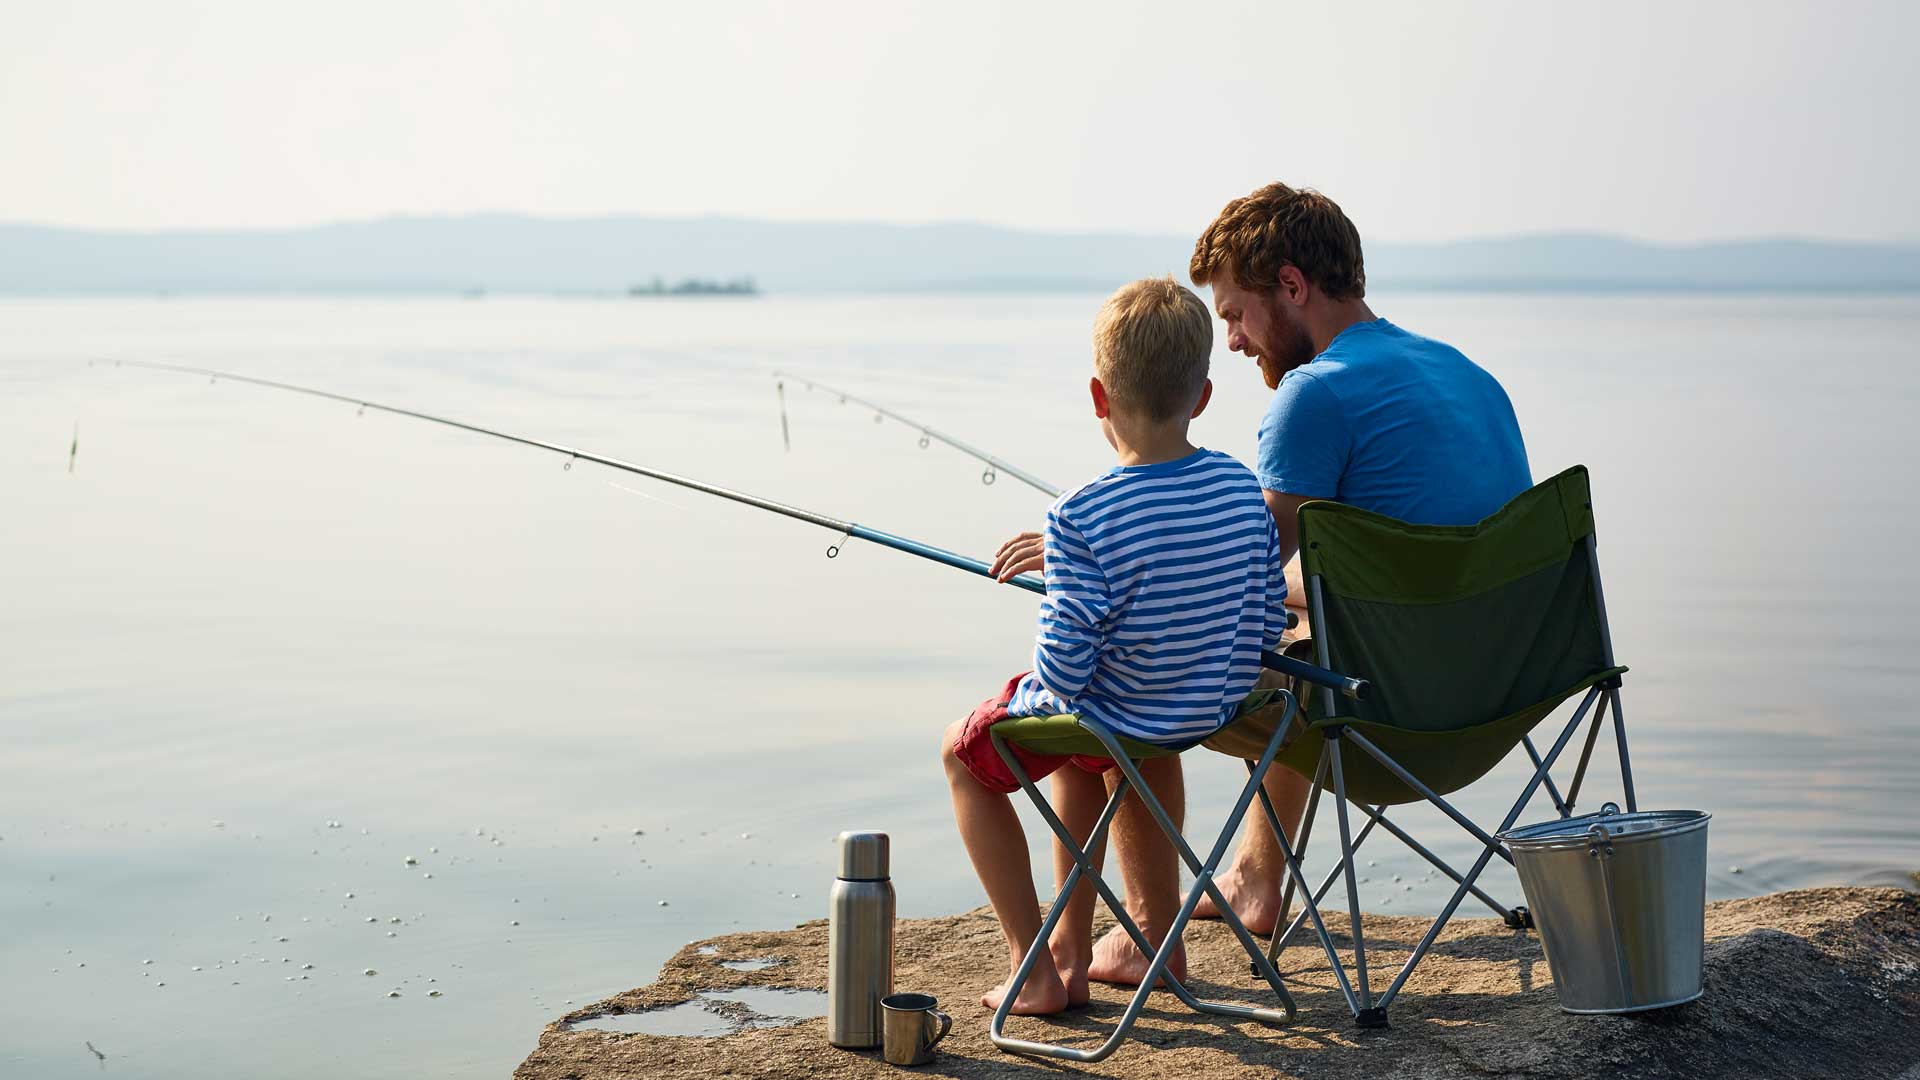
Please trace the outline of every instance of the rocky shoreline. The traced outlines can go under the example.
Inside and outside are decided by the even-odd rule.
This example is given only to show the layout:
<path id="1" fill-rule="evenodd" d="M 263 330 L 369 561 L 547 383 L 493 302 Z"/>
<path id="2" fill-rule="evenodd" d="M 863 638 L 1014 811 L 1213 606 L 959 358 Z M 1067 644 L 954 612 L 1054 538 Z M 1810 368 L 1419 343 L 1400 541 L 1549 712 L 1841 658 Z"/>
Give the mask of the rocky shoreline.
<path id="1" fill-rule="evenodd" d="M 901 921 L 897 928 L 896 988 L 935 994 L 954 1018 L 954 1030 L 925 1074 L 954 1077 L 1032 1077 L 1070 1074 L 1123 1078 L 1354 1077 L 1853 1077 L 1920 1078 L 1920 895 L 1894 889 L 1832 887 L 1718 902 L 1707 907 L 1705 996 L 1690 1005 L 1629 1016 L 1576 1016 L 1560 1012 L 1537 935 L 1514 932 L 1493 919 L 1455 919 L 1405 988 L 1384 1031 L 1360 1031 L 1352 1025 L 1319 950 L 1299 942 L 1283 956 L 1282 969 L 1301 1005 L 1298 1022 L 1285 1029 L 1192 1016 L 1168 995 L 1151 1002 L 1131 1040 L 1106 1061 L 1087 1067 L 1013 1057 L 991 1046 L 978 994 L 1001 974 L 998 928 L 985 909 L 946 918 Z M 730 1033 L 709 1038 L 617 1033 L 570 1026 L 597 1016 L 659 1009 L 694 1000 L 699 993 L 746 987 L 825 988 L 826 927 L 818 920 L 786 931 L 737 933 L 686 946 L 665 964 L 655 982 L 580 1009 L 548 1025 L 515 1080 L 710 1080 L 715 1077 L 891 1076 L 897 1072 L 873 1051 L 847 1051 L 827 1045 L 824 1018 L 756 1028 L 749 1011 L 725 1001 L 710 1006 Z M 1189 932 L 1191 984 L 1203 997 L 1256 997 L 1240 947 L 1219 923 L 1203 923 Z M 1015 1034 L 1093 1046 L 1124 1007 L 1123 991 L 1097 986 L 1092 1004 L 1058 1017 L 1015 1021 Z M 1415 917 L 1366 915 L 1370 967 L 1395 969 L 1426 924 Z M 778 961 L 755 970 L 739 970 L 748 959 Z M 1331 915 L 1329 928 L 1341 936 L 1345 922 Z"/>

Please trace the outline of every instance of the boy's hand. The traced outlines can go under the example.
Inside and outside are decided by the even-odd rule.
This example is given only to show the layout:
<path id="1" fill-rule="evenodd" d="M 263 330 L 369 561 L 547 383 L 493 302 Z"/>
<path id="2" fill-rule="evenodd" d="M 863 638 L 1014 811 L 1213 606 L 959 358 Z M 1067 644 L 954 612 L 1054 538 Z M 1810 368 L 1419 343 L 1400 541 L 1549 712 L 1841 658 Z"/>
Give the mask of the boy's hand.
<path id="1" fill-rule="evenodd" d="M 991 565 L 991 573 L 999 582 L 1005 583 L 1025 572 L 1044 572 L 1044 537 L 1038 532 L 1022 532 L 1000 546 Z"/>

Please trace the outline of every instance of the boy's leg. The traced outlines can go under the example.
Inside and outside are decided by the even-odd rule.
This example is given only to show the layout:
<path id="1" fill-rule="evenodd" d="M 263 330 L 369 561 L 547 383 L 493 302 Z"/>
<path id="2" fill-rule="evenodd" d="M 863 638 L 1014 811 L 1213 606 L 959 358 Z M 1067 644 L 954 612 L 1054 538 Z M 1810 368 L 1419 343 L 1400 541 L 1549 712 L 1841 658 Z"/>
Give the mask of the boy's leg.
<path id="1" fill-rule="evenodd" d="M 1008 980 L 982 997 L 982 1004 L 991 1009 L 999 1007 L 1014 973 L 1037 936 L 1041 920 L 1024 833 L 1008 795 L 987 788 L 968 770 L 955 749 L 965 726 L 964 720 L 949 727 L 943 740 L 942 757 L 951 788 L 956 819 L 964 844 L 1002 928 L 1010 956 Z M 1043 950 L 1011 1011 L 1019 1016 L 1055 1013 L 1067 1006 L 1067 991 L 1047 950 Z"/>
<path id="2" fill-rule="evenodd" d="M 1150 942 L 1159 946 L 1181 907 L 1179 855 L 1136 793 L 1129 792 L 1113 822 L 1114 841 L 1129 912 Z M 1150 963 L 1120 927 L 1114 927 L 1096 946 L 1090 967 L 1090 978 L 1120 985 L 1137 985 Z M 1140 774 L 1177 827 L 1184 825 L 1184 779 L 1179 756 L 1146 759 L 1139 763 Z M 1177 980 L 1185 977 L 1185 957 L 1183 949 L 1172 956 L 1166 969 Z M 1117 769 L 1105 775 L 1114 784 L 1121 775 Z"/>
<path id="3" fill-rule="evenodd" d="M 1068 1005 L 1082 1005 L 1088 1002 L 1088 972 L 1092 954 L 1091 925 L 1098 890 L 1083 876 L 1070 898 L 1066 898 L 1064 912 L 1049 943 L 1055 966 L 1066 987 Z M 1070 764 L 1054 772 L 1052 805 L 1061 822 L 1080 844 L 1086 844 L 1105 804 L 1106 787 L 1101 775 Z M 1076 863 L 1056 837 L 1053 845 L 1056 903 L 1062 903 L 1058 893 Z M 1103 866 L 1104 844 L 1088 852 L 1096 868 Z"/>

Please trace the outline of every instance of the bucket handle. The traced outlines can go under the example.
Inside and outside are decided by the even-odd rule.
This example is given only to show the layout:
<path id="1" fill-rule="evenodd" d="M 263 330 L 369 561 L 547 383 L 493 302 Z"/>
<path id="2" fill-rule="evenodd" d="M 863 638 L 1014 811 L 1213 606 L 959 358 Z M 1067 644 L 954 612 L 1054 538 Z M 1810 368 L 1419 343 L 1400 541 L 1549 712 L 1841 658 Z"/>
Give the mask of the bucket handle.
<path id="1" fill-rule="evenodd" d="M 1588 854 L 1593 858 L 1602 859 L 1615 853 L 1611 835 L 1604 824 L 1596 823 L 1588 831 Z"/>
<path id="2" fill-rule="evenodd" d="M 1631 999 L 1631 980 L 1624 947 L 1620 935 L 1620 925 L 1616 910 L 1614 883 L 1612 878 L 1611 865 L 1614 848 L 1612 835 L 1603 823 L 1596 822 L 1588 831 L 1588 854 L 1598 862 L 1601 874 L 1610 932 L 1614 950 L 1619 988 L 1619 1000 L 1623 1003 Z M 1601 816 L 1620 812 L 1617 805 L 1608 802 L 1600 812 Z"/>
<path id="3" fill-rule="evenodd" d="M 1597 821 L 1588 829 L 1588 852 L 1591 857 L 1598 858 L 1612 855 L 1614 850 L 1611 834 L 1603 821 Z M 1603 819 L 1620 813 L 1620 807 L 1616 803 L 1606 802 L 1594 816 Z"/>

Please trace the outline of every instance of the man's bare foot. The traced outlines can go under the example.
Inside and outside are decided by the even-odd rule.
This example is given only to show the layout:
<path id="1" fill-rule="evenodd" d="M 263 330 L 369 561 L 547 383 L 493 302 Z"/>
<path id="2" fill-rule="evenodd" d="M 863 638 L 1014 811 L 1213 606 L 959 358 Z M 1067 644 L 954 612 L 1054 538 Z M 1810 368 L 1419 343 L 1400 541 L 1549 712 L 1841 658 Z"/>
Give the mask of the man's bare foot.
<path id="1" fill-rule="evenodd" d="M 1265 936 L 1273 932 L 1280 916 L 1280 889 L 1277 881 L 1271 879 L 1263 887 L 1251 884 L 1236 865 L 1216 876 L 1216 883 L 1246 928 L 1254 934 Z M 1193 914 L 1196 918 L 1217 919 L 1221 917 L 1217 906 L 1210 895 L 1203 895 Z"/>
<path id="2" fill-rule="evenodd" d="M 1115 926 L 1095 944 L 1091 963 L 1088 968 L 1088 977 L 1094 980 L 1124 986 L 1137 986 L 1145 976 L 1149 965 L 1149 958 L 1140 952 L 1131 939 L 1120 927 Z M 1186 972 L 1184 944 L 1177 948 L 1168 961 L 1167 970 L 1176 980 L 1184 979 Z M 1155 937 L 1150 929 L 1142 928 L 1151 942 Z"/>
<path id="3" fill-rule="evenodd" d="M 1050 962 L 1044 959 L 1031 973 L 1014 1002 L 1011 1011 L 1011 1015 L 1047 1015 L 1060 1012 L 1069 1005 L 1067 988 Z M 997 1010 L 1005 998 L 1012 980 L 1011 975 L 1008 980 L 984 994 L 981 1000 L 982 1005 L 990 1010 Z"/>
<path id="4" fill-rule="evenodd" d="M 1090 1001 L 1088 962 L 1079 955 L 1054 942 L 1050 948 L 1056 971 L 1066 989 L 1066 1002 L 1068 1007 L 1085 1006 Z"/>

